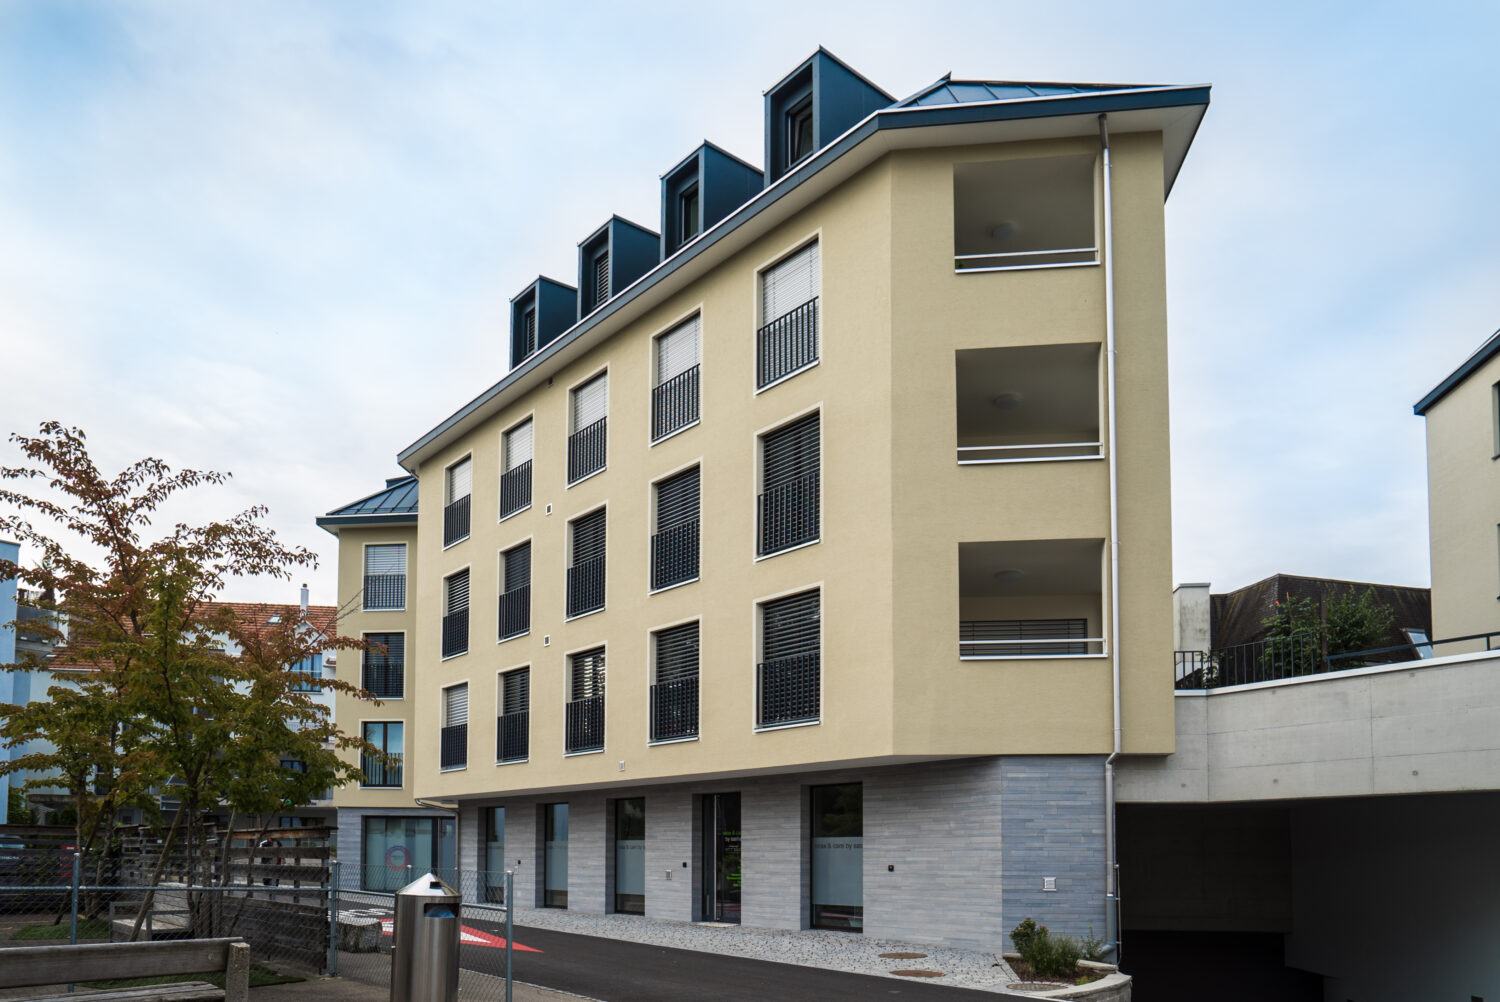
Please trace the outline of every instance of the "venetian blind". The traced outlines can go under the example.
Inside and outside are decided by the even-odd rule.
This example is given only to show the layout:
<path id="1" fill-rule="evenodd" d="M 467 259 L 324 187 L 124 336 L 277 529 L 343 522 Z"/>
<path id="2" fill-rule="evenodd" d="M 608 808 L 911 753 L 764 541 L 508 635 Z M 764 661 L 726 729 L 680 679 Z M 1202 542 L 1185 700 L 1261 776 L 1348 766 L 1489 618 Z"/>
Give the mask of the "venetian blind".
<path id="1" fill-rule="evenodd" d="M 533 456 L 533 422 L 529 420 L 509 431 L 505 434 L 505 471 L 508 472 L 531 460 Z"/>
<path id="2" fill-rule="evenodd" d="M 761 324 L 766 325 L 813 299 L 819 295 L 819 244 L 815 241 L 767 270 L 762 277 L 762 309 Z"/>
<path id="3" fill-rule="evenodd" d="M 443 689 L 444 703 L 445 726 L 467 725 L 468 707 L 468 687 L 466 683 Z"/>
<path id="4" fill-rule="evenodd" d="M 584 429 L 605 417 L 607 413 L 607 373 L 599 376 L 575 390 L 573 394 L 573 429 L 575 433 Z"/>
<path id="5" fill-rule="evenodd" d="M 695 316 L 657 339 L 657 384 L 663 384 L 700 363 L 700 318 Z"/>

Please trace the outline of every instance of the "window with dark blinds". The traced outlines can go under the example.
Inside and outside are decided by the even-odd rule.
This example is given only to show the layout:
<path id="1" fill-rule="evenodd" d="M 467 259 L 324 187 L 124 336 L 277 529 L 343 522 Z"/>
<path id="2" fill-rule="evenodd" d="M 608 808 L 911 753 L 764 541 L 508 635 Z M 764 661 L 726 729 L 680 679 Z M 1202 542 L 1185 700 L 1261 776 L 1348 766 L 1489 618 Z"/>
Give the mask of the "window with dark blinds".
<path id="1" fill-rule="evenodd" d="M 405 607 L 406 544 L 380 544 L 365 547 L 363 608 L 370 610 L 397 610 Z"/>
<path id="2" fill-rule="evenodd" d="M 401 633 L 366 633 L 363 638 L 381 648 L 363 651 L 361 686 L 377 698 L 388 699 L 404 698 L 404 647 L 405 635 Z"/>
<path id="3" fill-rule="evenodd" d="M 794 657 L 818 653 L 820 634 L 820 591 L 815 590 L 767 602 L 762 605 L 762 660 L 768 662 Z"/>
<path id="4" fill-rule="evenodd" d="M 513 592 L 529 585 L 531 576 L 531 544 L 527 542 L 519 545 L 503 553 L 503 591 L 507 593 Z"/>
<path id="5" fill-rule="evenodd" d="M 502 674 L 501 679 L 502 692 L 501 697 L 503 714 L 523 712 L 529 710 L 529 668 L 524 668 Z"/>
<path id="6" fill-rule="evenodd" d="M 445 727 L 453 727 L 467 724 L 468 708 L 468 688 L 466 683 L 443 689 Z"/>
<path id="7" fill-rule="evenodd" d="M 668 683 L 697 676 L 699 669 L 699 624 L 695 622 L 659 631 L 655 634 L 656 678 L 657 683 Z"/>
<path id="8" fill-rule="evenodd" d="M 819 414 L 815 413 L 765 435 L 763 439 L 762 470 L 763 489 L 767 490 L 819 472 Z"/>
<path id="9" fill-rule="evenodd" d="M 762 439 L 762 488 L 757 505 L 758 531 L 757 547 L 759 555 L 767 555 L 815 541 L 820 538 L 820 474 L 819 415 L 815 413 L 767 434 Z"/>
<path id="10" fill-rule="evenodd" d="M 605 688 L 605 648 L 600 647 L 571 655 L 570 698 L 574 701 L 604 696 Z"/>
<path id="11" fill-rule="evenodd" d="M 469 604 L 469 570 L 464 570 L 453 575 L 446 579 L 446 613 L 450 615 L 467 609 Z"/>
<path id="12" fill-rule="evenodd" d="M 657 531 L 661 532 L 699 519 L 700 495 L 700 469 L 696 467 L 661 481 L 657 484 Z"/>
<path id="13" fill-rule="evenodd" d="M 576 566 L 605 556 L 606 536 L 606 509 L 600 509 L 581 517 L 573 522 L 572 544 L 572 564 Z"/>

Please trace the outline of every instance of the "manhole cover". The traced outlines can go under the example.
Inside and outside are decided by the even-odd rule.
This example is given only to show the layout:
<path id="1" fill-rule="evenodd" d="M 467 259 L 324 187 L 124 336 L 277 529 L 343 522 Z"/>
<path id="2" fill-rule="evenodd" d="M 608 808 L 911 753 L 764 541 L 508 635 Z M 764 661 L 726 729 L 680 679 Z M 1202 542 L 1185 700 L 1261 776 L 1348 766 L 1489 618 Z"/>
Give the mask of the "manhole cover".
<path id="1" fill-rule="evenodd" d="M 886 959 L 925 959 L 928 955 L 924 953 L 908 952 L 889 952 L 879 954 L 879 957 Z"/>
<path id="2" fill-rule="evenodd" d="M 936 978 L 944 976 L 944 972 L 925 970 L 894 970 L 889 973 L 899 976 L 922 978 Z"/>

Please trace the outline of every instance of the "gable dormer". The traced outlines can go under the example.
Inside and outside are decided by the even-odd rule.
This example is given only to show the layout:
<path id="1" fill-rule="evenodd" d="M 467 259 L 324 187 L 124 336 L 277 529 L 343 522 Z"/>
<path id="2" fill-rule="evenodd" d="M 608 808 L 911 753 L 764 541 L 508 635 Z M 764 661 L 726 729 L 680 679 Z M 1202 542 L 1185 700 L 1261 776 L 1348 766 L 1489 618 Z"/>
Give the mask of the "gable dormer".
<path id="1" fill-rule="evenodd" d="M 755 196 L 764 186 L 764 175 L 760 170 L 705 140 L 700 147 L 662 176 L 662 207 L 661 258 L 665 259 Z"/>
<path id="2" fill-rule="evenodd" d="M 540 276 L 511 300 L 511 368 L 513 369 L 559 336 L 575 322 L 577 290 L 573 287 L 544 276 Z"/>
<path id="3" fill-rule="evenodd" d="M 658 234 L 621 217 L 613 215 L 610 220 L 579 244 L 576 319 L 581 319 L 591 313 L 656 265 L 660 259 L 660 239 Z"/>
<path id="4" fill-rule="evenodd" d="M 895 99 L 820 46 L 813 55 L 765 93 L 765 181 L 768 186 L 872 112 L 895 103 Z"/>

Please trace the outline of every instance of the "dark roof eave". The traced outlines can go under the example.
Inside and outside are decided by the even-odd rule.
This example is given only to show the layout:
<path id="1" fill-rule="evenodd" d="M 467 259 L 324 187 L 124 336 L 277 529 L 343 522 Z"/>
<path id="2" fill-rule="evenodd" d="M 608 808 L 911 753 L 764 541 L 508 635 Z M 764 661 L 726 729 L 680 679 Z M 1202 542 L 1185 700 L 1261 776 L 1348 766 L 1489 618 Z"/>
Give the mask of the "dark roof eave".
<path id="1" fill-rule="evenodd" d="M 876 111 L 670 257 L 607 302 L 398 453 L 397 463 L 410 471 L 413 458 L 445 436 L 455 426 L 501 394 L 519 380 L 692 260 L 734 232 L 742 223 L 766 209 L 876 133 L 888 129 L 1092 115 L 1111 112 L 1148 110 L 1209 105 L 1209 85 L 1155 87 L 1125 92 L 1087 93 L 933 106 L 889 107 Z"/>
<path id="2" fill-rule="evenodd" d="M 409 525 L 418 523 L 417 513 L 403 514 L 399 513 L 389 514 L 376 513 L 363 515 L 322 516 L 315 519 L 315 524 L 337 536 L 337 529 L 341 527 L 359 528 L 366 527 L 377 527 L 385 525 Z"/>
<path id="3" fill-rule="evenodd" d="M 1414 405 L 1414 413 L 1419 416 L 1424 416 L 1429 409 L 1464 381 L 1476 370 L 1500 353 L 1500 330 L 1497 330 L 1487 341 L 1456 369 L 1432 390 Z"/>

